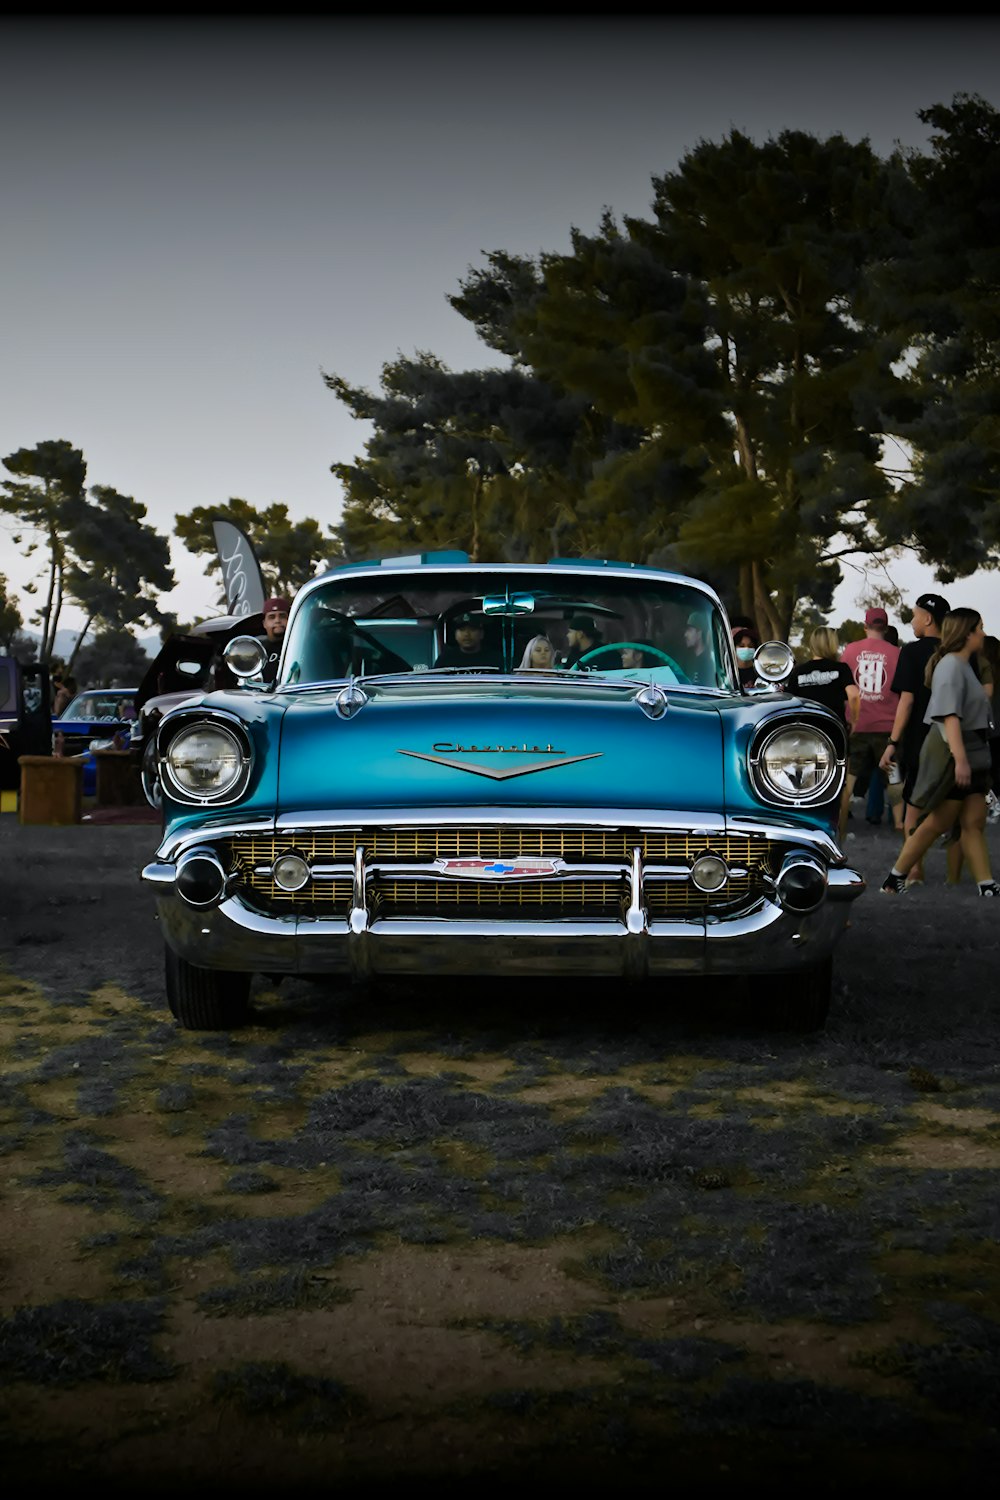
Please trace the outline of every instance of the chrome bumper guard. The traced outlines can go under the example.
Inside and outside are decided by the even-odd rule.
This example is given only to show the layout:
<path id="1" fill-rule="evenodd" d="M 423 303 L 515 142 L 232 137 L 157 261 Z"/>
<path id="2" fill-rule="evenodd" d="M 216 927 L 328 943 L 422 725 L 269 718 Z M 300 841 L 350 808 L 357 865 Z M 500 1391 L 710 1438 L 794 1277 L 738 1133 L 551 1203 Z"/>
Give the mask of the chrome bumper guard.
<path id="1" fill-rule="evenodd" d="M 377 975 L 416 973 L 464 974 L 503 973 L 621 976 L 637 979 L 664 974 L 739 974 L 801 969 L 824 960 L 847 924 L 848 904 L 866 889 L 862 875 L 841 865 L 826 869 L 826 896 L 807 913 L 782 909 L 772 880 L 766 893 L 735 911 L 675 920 L 651 920 L 644 899 L 645 881 L 688 879 L 688 872 L 661 864 L 644 866 L 639 848 L 634 849 L 625 876 L 625 890 L 619 919 L 422 917 L 380 918 L 369 899 L 370 885 L 385 868 L 366 864 L 363 848 L 358 848 L 352 867 L 324 867 L 323 875 L 351 876 L 352 900 L 347 919 L 255 911 L 230 891 L 210 909 L 192 907 L 176 893 L 177 862 L 169 861 L 148 864 L 141 877 L 156 890 L 160 919 L 168 946 L 197 967 L 256 972 L 346 974 L 359 981 Z M 441 878 L 428 870 L 425 879 Z"/>

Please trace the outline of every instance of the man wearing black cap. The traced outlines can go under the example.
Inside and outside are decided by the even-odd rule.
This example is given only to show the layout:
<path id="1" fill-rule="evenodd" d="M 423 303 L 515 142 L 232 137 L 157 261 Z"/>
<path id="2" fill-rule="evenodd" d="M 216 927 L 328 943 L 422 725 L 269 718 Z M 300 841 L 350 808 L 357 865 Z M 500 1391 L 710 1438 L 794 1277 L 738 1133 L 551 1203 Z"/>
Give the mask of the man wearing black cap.
<path id="1" fill-rule="evenodd" d="M 601 644 L 601 637 L 592 618 L 582 615 L 574 615 L 567 621 L 567 655 L 563 665 L 568 668 L 574 665 L 585 655 Z M 603 666 L 616 665 L 610 654 L 603 662 Z"/>
<path id="2" fill-rule="evenodd" d="M 484 625 L 482 618 L 466 611 L 458 614 L 450 620 L 449 643 L 444 646 L 435 663 L 436 668 L 467 668 L 494 667 L 498 665 L 494 654 L 483 649 Z"/>
<path id="3" fill-rule="evenodd" d="M 266 599 L 263 609 L 264 636 L 258 637 L 268 653 L 268 658 L 262 670 L 261 677 L 266 684 L 275 680 L 290 609 L 290 600 L 282 595 Z"/>
<path id="4" fill-rule="evenodd" d="M 919 595 L 915 605 L 911 625 L 915 639 L 901 647 L 890 690 L 899 697 L 890 737 L 879 766 L 888 771 L 895 760 L 903 774 L 904 822 L 904 840 L 915 829 L 921 813 L 910 802 L 922 744 L 927 732 L 924 719 L 931 692 L 924 681 L 927 664 L 939 645 L 941 623 L 950 611 L 949 603 L 939 594 L 929 592 Z M 908 884 L 923 884 L 922 859 L 911 868 Z"/>

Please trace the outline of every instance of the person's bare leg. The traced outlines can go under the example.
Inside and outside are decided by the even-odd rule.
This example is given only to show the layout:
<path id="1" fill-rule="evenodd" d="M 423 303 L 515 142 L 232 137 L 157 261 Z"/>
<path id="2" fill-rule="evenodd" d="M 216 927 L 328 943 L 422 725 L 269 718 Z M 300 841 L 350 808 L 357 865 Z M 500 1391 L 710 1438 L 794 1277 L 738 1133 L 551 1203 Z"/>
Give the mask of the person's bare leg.
<path id="1" fill-rule="evenodd" d="M 907 838 L 895 863 L 895 868 L 902 876 L 911 874 L 935 839 L 952 827 L 959 814 L 961 803 L 949 799 L 927 816 Z"/>
<path id="2" fill-rule="evenodd" d="M 973 877 L 978 883 L 992 880 L 989 855 L 984 833 L 986 816 L 985 795 L 973 794 L 963 800 L 961 807 L 962 831 L 961 846 Z"/>
<path id="3" fill-rule="evenodd" d="M 902 799 L 902 790 L 899 783 L 889 783 L 886 790 L 891 810 L 895 832 L 902 833 L 903 829 L 904 805 Z"/>
<path id="4" fill-rule="evenodd" d="M 904 842 L 903 849 L 919 826 L 924 826 L 920 823 L 921 815 L 920 809 L 906 802 L 903 823 Z M 914 880 L 923 880 L 924 876 L 923 861 L 923 853 L 933 840 L 930 840 L 908 873 L 910 878 Z"/>
<path id="5" fill-rule="evenodd" d="M 960 883 L 964 860 L 963 844 L 959 838 L 948 844 L 946 854 L 946 884 L 951 885 L 956 885 Z"/>
<path id="6" fill-rule="evenodd" d="M 846 776 L 839 809 L 839 836 L 841 845 L 843 845 L 847 834 L 847 824 L 851 801 L 857 777 L 848 772 Z"/>

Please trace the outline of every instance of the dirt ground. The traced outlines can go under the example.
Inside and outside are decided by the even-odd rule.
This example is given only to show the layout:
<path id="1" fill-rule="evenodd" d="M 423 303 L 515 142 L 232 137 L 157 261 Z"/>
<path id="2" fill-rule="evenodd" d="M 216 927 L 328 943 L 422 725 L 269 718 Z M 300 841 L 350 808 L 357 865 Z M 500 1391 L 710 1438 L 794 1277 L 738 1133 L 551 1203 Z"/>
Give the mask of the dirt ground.
<path id="1" fill-rule="evenodd" d="M 417 980 L 342 992 L 307 980 L 255 981 L 253 1026 L 222 1035 L 181 1032 L 167 1014 L 153 901 L 136 876 L 157 842 L 152 826 L 23 827 L 0 818 L 0 1448 L 11 1480 L 100 1479 L 103 1488 L 164 1493 L 187 1481 L 223 1489 L 396 1487 L 400 1478 L 462 1484 L 532 1478 L 606 1490 L 668 1481 L 713 1494 L 767 1480 L 829 1494 L 865 1482 L 929 1489 L 968 1480 L 1000 1457 L 1000 1211 L 996 1189 L 1000 1157 L 999 908 L 966 885 L 945 889 L 943 853 L 928 856 L 926 885 L 895 901 L 876 893 L 897 846 L 890 829 L 867 826 L 857 804 L 849 855 L 871 882 L 839 951 L 831 1021 L 821 1036 L 776 1035 L 753 1021 L 754 993 L 672 981 L 642 989 Z"/>

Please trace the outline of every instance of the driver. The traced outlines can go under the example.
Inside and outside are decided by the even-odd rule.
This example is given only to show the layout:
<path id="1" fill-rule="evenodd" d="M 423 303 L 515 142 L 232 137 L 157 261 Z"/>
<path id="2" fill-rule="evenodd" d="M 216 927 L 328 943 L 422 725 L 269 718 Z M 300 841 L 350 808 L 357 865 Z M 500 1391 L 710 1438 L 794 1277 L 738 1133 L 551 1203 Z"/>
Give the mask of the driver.
<path id="1" fill-rule="evenodd" d="M 567 653 L 564 664 L 568 668 L 576 664 L 582 657 L 602 643 L 600 634 L 592 618 L 582 615 L 573 615 L 567 623 Z"/>
<path id="2" fill-rule="evenodd" d="M 468 612 L 463 612 L 452 618 L 450 625 L 450 643 L 445 645 L 435 661 L 435 667 L 465 668 L 498 667 L 494 654 L 483 649 L 484 623 L 481 617 Z"/>
<path id="3" fill-rule="evenodd" d="M 686 672 L 692 684 L 715 686 L 713 654 L 709 644 L 709 621 L 699 610 L 689 613 L 684 633 L 684 640 L 687 653 Z"/>
<path id="4" fill-rule="evenodd" d="M 636 647 L 622 647 L 621 652 L 621 661 L 623 669 L 636 669 L 649 668 L 663 664 L 662 660 L 651 654 L 657 650 L 649 640 L 639 639 Z M 640 646 L 650 648 L 649 652 L 636 648 Z"/>

